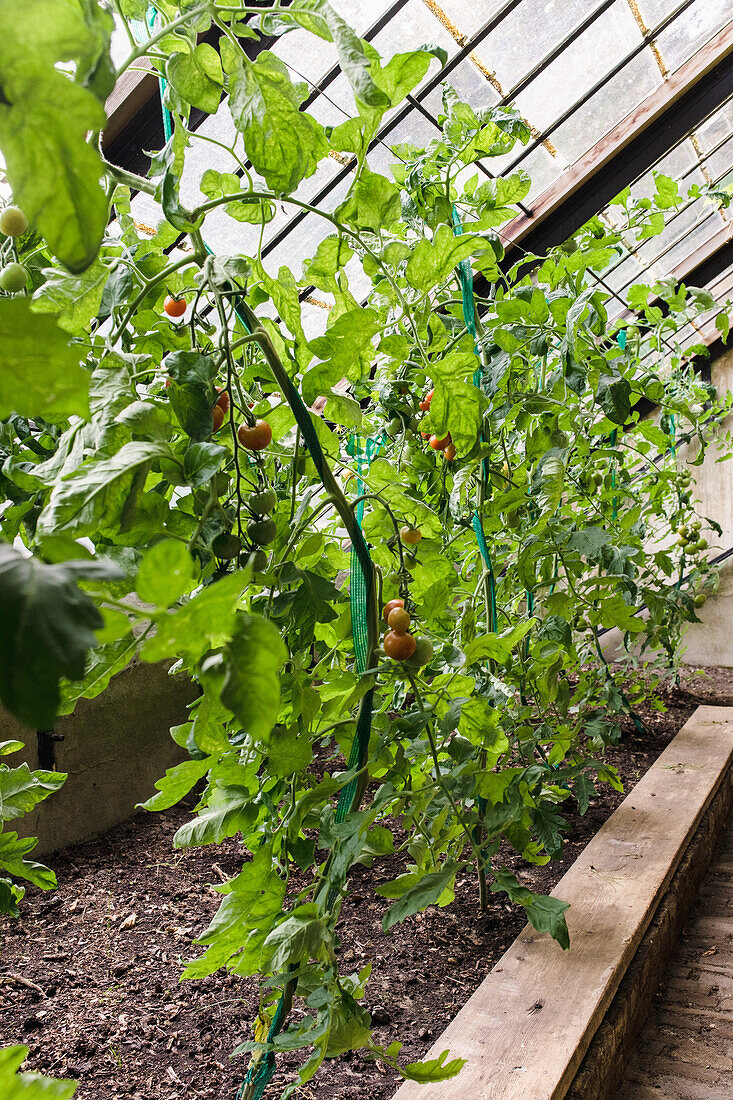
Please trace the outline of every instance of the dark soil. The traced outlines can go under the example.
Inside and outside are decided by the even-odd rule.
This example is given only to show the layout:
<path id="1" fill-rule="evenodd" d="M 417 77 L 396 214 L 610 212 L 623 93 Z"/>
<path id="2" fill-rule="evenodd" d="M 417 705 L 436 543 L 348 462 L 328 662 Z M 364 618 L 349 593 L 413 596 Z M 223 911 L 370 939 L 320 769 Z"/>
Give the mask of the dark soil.
<path id="1" fill-rule="evenodd" d="M 241 849 L 235 839 L 216 847 L 174 852 L 170 838 L 189 812 L 180 808 L 163 814 L 138 816 L 95 841 L 66 850 L 49 860 L 58 875 L 59 888 L 53 895 L 30 889 L 19 921 L 0 920 L 0 1046 L 24 1042 L 31 1049 L 25 1068 L 79 1079 L 78 1100 L 210 1100 L 234 1097 L 246 1069 L 246 1058 L 229 1059 L 232 1048 L 249 1037 L 257 1001 L 255 984 L 221 972 L 197 982 L 179 982 L 182 962 L 198 953 L 190 941 L 206 927 L 220 900 L 211 887 L 241 870 Z M 405 921 L 391 935 L 381 932 L 381 915 L 389 903 L 374 894 L 374 886 L 400 873 L 397 860 L 387 858 L 370 869 L 356 867 L 341 923 L 341 956 L 345 969 L 356 970 L 369 958 L 374 963 L 366 1000 L 373 1013 L 377 1040 L 386 1044 L 401 1038 L 406 1062 L 422 1056 L 525 925 L 521 914 L 492 893 L 487 914 L 477 911 L 477 884 L 471 876 L 457 884 L 455 904 L 445 909 L 433 908 Z M 666 713 L 644 707 L 645 734 L 638 734 L 627 720 L 621 742 L 607 752 L 629 792 L 700 702 L 727 703 L 733 696 L 731 670 L 712 670 L 708 679 L 694 669 L 683 677 L 682 688 L 663 692 Z M 356 1098 L 386 1100 L 395 1092 L 397 1076 L 353 1053 L 325 1065 L 314 1082 L 295 1093 L 302 1100 Z M 564 811 L 571 825 L 562 858 L 545 867 L 528 866 L 509 851 L 506 860 L 533 891 L 549 892 L 624 796 L 606 787 L 583 817 Z M 285 1082 L 293 1079 L 299 1056 L 284 1056 L 266 1097 L 278 1097 Z"/>

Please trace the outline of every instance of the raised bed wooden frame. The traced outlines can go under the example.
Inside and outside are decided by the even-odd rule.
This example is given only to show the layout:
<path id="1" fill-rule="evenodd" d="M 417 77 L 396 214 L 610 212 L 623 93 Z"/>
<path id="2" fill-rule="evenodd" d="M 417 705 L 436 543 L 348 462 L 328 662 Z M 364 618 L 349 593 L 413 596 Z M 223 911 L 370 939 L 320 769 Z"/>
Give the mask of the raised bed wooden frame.
<path id="1" fill-rule="evenodd" d="M 528 1100 L 604 1100 L 612 1096 L 624 1055 L 642 1023 L 661 973 L 714 850 L 716 835 L 730 811 L 733 786 L 733 707 L 700 707 L 592 840 L 552 893 L 569 902 L 570 951 L 564 954 L 556 943 L 527 926 L 427 1054 L 433 1058 L 446 1049 L 468 1061 L 456 1079 L 425 1086 L 406 1083 L 397 1092 L 394 1100 Z"/>

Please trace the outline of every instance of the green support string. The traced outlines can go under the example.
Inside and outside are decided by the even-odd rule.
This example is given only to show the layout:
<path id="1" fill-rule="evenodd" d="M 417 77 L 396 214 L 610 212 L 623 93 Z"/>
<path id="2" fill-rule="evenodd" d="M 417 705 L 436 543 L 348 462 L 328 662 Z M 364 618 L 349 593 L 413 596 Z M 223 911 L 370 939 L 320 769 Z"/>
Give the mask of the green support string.
<path id="1" fill-rule="evenodd" d="M 594 637 L 596 649 L 604 667 L 606 681 L 612 683 L 619 693 L 628 713 L 631 718 L 638 733 L 644 733 L 644 727 L 638 715 L 633 708 L 624 690 L 617 685 L 610 670 L 597 635 L 594 630 Z M 618 345 L 623 351 L 626 347 L 627 333 L 622 328 L 616 336 Z M 616 522 L 618 514 L 618 499 L 615 495 L 612 499 L 612 522 Z M 611 447 L 616 447 L 618 436 L 618 429 L 614 428 L 610 436 L 609 442 Z M 616 469 L 614 461 L 611 473 L 612 488 L 616 489 Z"/>
<path id="2" fill-rule="evenodd" d="M 361 673 L 367 669 L 369 652 L 368 610 L 373 582 L 373 566 L 367 544 L 361 531 L 364 501 L 358 504 L 357 518 L 358 522 L 357 533 L 352 541 L 350 576 L 350 602 L 356 666 Z M 321 480 L 326 466 L 323 452 L 309 412 L 295 386 L 290 382 L 284 395 L 291 407 L 302 436 Z M 362 701 L 348 764 L 349 769 L 360 769 L 366 766 L 371 729 L 374 689 L 370 688 Z M 276 1068 L 275 1053 L 268 1049 L 263 1059 L 248 1070 L 244 1081 L 237 1092 L 237 1100 L 252 1086 L 251 1100 L 261 1100 Z M 280 1031 L 286 1018 L 290 998 L 285 987 L 281 994 L 267 1035 L 267 1045 L 271 1044 Z M 341 791 L 335 820 L 342 821 L 351 809 L 357 789 L 357 779 L 352 779 Z M 158 78 L 165 141 L 169 141 L 173 134 L 172 116 L 163 103 L 167 81 L 162 76 Z M 138 41 L 144 41 L 146 31 L 153 31 L 158 13 L 153 5 L 147 10 L 147 26 L 139 20 L 133 21 L 133 32 Z M 235 315 L 246 331 L 251 331 L 244 313 L 235 306 Z M 367 445 L 367 463 L 372 459 L 370 439 Z M 210 256 L 212 251 L 205 245 Z"/>
<path id="3" fill-rule="evenodd" d="M 464 321 L 468 331 L 474 339 L 474 351 L 478 359 L 478 365 L 473 375 L 473 385 L 481 388 L 483 372 L 478 345 L 476 341 L 476 319 L 472 269 L 466 258 L 458 264 L 457 270 L 462 296 L 462 306 Z M 480 553 L 489 577 L 490 603 L 490 621 L 488 625 L 491 632 L 496 632 L 497 626 L 496 582 L 493 566 L 480 515 L 477 508 L 472 516 L 472 525 Z M 457 209 L 453 205 L 452 212 L 453 231 L 455 236 L 463 235 L 463 227 Z M 489 470 L 488 459 L 482 461 L 483 482 L 488 483 Z"/>

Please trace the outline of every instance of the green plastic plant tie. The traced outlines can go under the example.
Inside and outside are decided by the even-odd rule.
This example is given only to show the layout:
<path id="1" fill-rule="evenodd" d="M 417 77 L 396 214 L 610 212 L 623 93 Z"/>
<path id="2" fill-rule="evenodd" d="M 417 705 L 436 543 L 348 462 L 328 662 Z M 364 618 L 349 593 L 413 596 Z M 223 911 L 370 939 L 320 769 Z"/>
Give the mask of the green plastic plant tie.
<path id="1" fill-rule="evenodd" d="M 621 350 L 625 350 L 627 341 L 627 333 L 625 329 L 621 329 L 617 334 L 616 338 L 618 346 Z M 618 513 L 618 499 L 615 495 L 612 499 L 612 522 L 616 521 Z M 618 430 L 614 429 L 611 434 L 610 443 L 612 447 L 616 446 L 618 435 Z M 612 488 L 616 488 L 616 468 L 614 463 L 611 473 L 611 478 Z"/>
<path id="2" fill-rule="evenodd" d="M 164 136 L 167 144 L 173 134 L 173 129 L 171 113 L 165 106 L 164 101 L 164 96 L 168 81 L 163 76 L 159 76 L 159 86 Z M 148 9 L 147 15 L 148 29 L 153 31 L 157 18 L 157 9 L 152 4 Z"/>
<path id="3" fill-rule="evenodd" d="M 618 513 L 618 499 L 615 495 L 612 499 L 612 522 L 616 521 Z M 611 434 L 610 439 L 610 446 L 615 447 L 617 442 L 618 434 L 618 430 L 614 429 Z M 614 462 L 611 472 L 611 485 L 614 490 L 616 487 L 616 467 Z"/>

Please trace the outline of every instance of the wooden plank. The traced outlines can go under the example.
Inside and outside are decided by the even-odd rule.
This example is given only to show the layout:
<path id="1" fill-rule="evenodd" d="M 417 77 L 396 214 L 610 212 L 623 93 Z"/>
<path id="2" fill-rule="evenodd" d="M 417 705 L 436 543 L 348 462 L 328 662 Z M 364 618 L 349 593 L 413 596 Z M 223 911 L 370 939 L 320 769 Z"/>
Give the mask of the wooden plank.
<path id="1" fill-rule="evenodd" d="M 428 1053 L 435 1058 L 445 1049 L 468 1062 L 453 1080 L 426 1085 L 406 1082 L 397 1092 L 394 1100 L 562 1100 L 591 1040 L 701 818 L 733 761 L 733 708 L 701 706 L 613 815 L 608 819 L 552 893 L 572 904 L 567 914 L 571 940 L 570 951 L 564 954 L 556 943 L 527 926 Z"/>
<path id="2" fill-rule="evenodd" d="M 145 58 L 140 58 L 137 63 L 138 68 L 125 72 L 119 79 L 105 106 L 107 119 L 102 135 L 102 146 L 105 150 L 132 119 L 141 111 L 154 95 L 158 95 L 158 79 L 153 70 L 152 63 Z"/>
<path id="3" fill-rule="evenodd" d="M 668 1090 L 671 1079 L 679 1090 L 681 1081 L 701 1087 L 706 1100 L 733 1097 L 733 943 L 730 938 L 716 947 L 716 953 L 691 962 L 688 937 L 684 937 L 671 961 L 655 1000 L 656 1004 L 627 1062 L 625 1076 L 618 1095 L 637 1100 L 637 1084 Z M 733 842 L 733 817 L 725 830 L 722 853 L 708 874 L 691 916 L 690 931 L 694 934 L 711 910 L 730 928 L 731 898 L 726 888 L 727 876 L 719 873 L 720 867 L 728 862 L 727 851 Z M 662 1095 L 676 1095 L 665 1090 Z"/>

